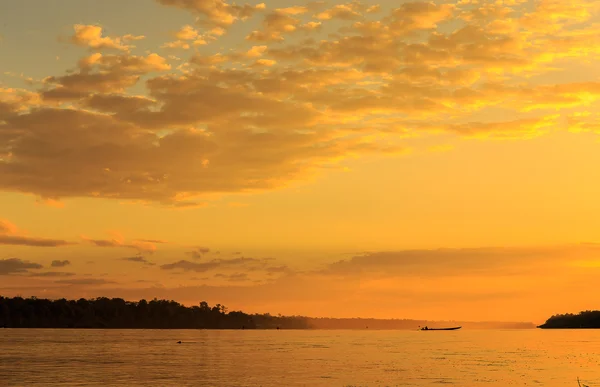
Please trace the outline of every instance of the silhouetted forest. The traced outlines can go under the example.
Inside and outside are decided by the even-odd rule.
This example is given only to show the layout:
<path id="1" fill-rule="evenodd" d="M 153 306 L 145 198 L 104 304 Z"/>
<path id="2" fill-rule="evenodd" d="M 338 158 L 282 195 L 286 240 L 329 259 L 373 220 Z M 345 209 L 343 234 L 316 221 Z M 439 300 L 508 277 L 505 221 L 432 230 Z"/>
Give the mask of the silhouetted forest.
<path id="1" fill-rule="evenodd" d="M 554 315 L 551 317 L 543 324 L 537 327 L 544 329 L 600 329 L 600 311 L 583 311 L 578 314 L 562 314 Z"/>
<path id="2" fill-rule="evenodd" d="M 249 314 L 239 311 L 228 311 L 226 307 L 220 304 L 212 306 L 204 301 L 195 306 L 188 307 L 173 301 L 154 299 L 150 301 L 142 300 L 135 302 L 128 301 L 118 298 L 105 298 L 70 300 L 63 299 L 55 300 L 16 297 L 8 298 L 0 296 L 0 327 L 13 328 L 110 328 L 133 329 L 311 329 L 416 329 L 420 326 L 454 326 L 459 325 L 467 329 L 514 329 L 534 328 L 533 323 L 481 322 L 439 322 L 423 320 L 395 319 L 331 318 L 316 318 L 300 316 L 275 316 L 268 313 L 262 314 Z"/>
<path id="3" fill-rule="evenodd" d="M 105 298 L 70 300 L 63 299 L 55 300 L 39 299 L 34 297 L 25 299 L 20 297 L 8 298 L 0 297 L 0 327 L 13 328 L 107 328 L 166 329 L 270 329 L 278 327 L 288 329 L 303 329 L 310 328 L 305 318 L 297 317 L 272 316 L 268 314 L 257 314 L 251 315 L 238 311 L 228 311 L 225 306 L 218 304 L 211 306 L 206 302 L 200 302 L 198 306 L 186 307 L 174 301 L 158 300 L 131 302 L 118 298 Z"/>

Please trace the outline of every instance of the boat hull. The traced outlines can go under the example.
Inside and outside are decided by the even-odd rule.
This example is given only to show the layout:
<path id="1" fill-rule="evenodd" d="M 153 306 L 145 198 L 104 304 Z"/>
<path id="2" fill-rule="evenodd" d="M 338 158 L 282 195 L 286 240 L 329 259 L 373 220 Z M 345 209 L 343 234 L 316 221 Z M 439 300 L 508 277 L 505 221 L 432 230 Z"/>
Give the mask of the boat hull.
<path id="1" fill-rule="evenodd" d="M 448 331 L 457 330 L 461 329 L 460 325 L 459 327 L 441 328 L 421 328 L 422 331 Z"/>

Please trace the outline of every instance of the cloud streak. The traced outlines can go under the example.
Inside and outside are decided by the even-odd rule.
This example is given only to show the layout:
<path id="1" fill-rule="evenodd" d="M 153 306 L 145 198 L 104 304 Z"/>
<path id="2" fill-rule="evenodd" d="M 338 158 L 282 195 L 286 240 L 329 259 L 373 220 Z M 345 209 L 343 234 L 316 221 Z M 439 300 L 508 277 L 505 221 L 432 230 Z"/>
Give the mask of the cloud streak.
<path id="1" fill-rule="evenodd" d="M 112 239 L 92 239 L 85 236 L 80 237 L 85 241 L 97 247 L 108 248 L 116 248 L 118 247 L 123 248 L 134 249 L 141 253 L 152 253 L 157 250 L 156 243 L 164 243 L 164 241 L 144 240 L 135 240 L 131 242 L 127 243 L 121 235 L 115 234 L 115 237 Z"/>
<path id="2" fill-rule="evenodd" d="M 12 245 L 38 247 L 57 247 L 74 244 L 64 240 L 35 237 L 26 236 L 20 233 L 16 226 L 9 222 L 0 220 L 0 245 Z"/>
<path id="3" fill-rule="evenodd" d="M 155 263 L 148 261 L 145 257 L 141 256 L 136 256 L 132 257 L 129 257 L 121 258 L 121 260 L 126 261 L 132 262 L 141 263 L 148 266 L 153 266 L 156 264 Z"/>
<path id="4" fill-rule="evenodd" d="M 0 259 L 0 275 L 8 275 L 15 274 L 28 273 L 32 269 L 40 269 L 44 267 L 40 264 L 22 260 L 17 258 L 10 258 L 6 259 Z"/>
<path id="5" fill-rule="evenodd" d="M 264 267 L 265 262 L 261 260 L 253 258 L 249 258 L 239 257 L 241 258 L 223 259 L 216 259 L 204 262 L 193 262 L 185 260 L 182 260 L 168 264 L 161 265 L 160 268 L 164 270 L 174 270 L 200 272 L 206 272 L 225 267 L 244 267 L 249 268 Z"/>
<path id="6" fill-rule="evenodd" d="M 322 271 L 323 274 L 345 276 L 354 276 L 369 275 L 393 277 L 441 277 L 446 278 L 450 276 L 492 276 L 515 275 L 538 273 L 549 267 L 554 267 L 558 263 L 564 263 L 564 258 L 568 253 L 574 258 L 578 256 L 588 256 L 599 249 L 594 246 L 578 246 L 527 248 L 483 248 L 461 249 L 412 250 L 366 253 L 348 259 L 335 262 Z"/>

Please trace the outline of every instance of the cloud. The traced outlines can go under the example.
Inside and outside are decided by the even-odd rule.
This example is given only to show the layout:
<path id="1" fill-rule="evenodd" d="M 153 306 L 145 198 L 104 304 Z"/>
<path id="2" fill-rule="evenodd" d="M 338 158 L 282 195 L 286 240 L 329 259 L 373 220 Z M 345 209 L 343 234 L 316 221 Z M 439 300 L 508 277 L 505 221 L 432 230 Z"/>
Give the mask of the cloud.
<path id="1" fill-rule="evenodd" d="M 335 6 L 316 15 L 316 18 L 322 20 L 338 19 L 345 20 L 354 20 L 359 19 L 363 16 L 360 11 L 364 9 L 364 6 L 358 2 L 351 2 L 353 3 L 341 4 L 335 5 Z"/>
<path id="2" fill-rule="evenodd" d="M 134 249 L 141 253 L 154 253 L 157 249 L 155 245 L 156 241 L 140 240 L 135 240 L 129 243 L 125 242 L 124 238 L 118 234 L 114 233 L 114 239 L 93 239 L 83 236 L 81 238 L 89 243 L 98 247 L 103 247 L 105 248 L 116 247 Z"/>
<path id="3" fill-rule="evenodd" d="M 28 261 L 26 261 L 16 258 L 9 258 L 7 259 L 0 259 L 0 275 L 7 275 L 25 273 L 29 272 L 30 269 L 40 269 L 44 267 L 39 264 Z"/>
<path id="4" fill-rule="evenodd" d="M 512 139 L 513 138 L 528 138 L 540 136 L 550 129 L 556 127 L 558 117 L 554 116 L 548 116 L 541 119 L 526 119 L 504 122 L 478 123 L 471 123 L 449 126 L 450 130 L 469 137 L 488 137 Z"/>
<path id="5" fill-rule="evenodd" d="M 316 28 L 318 24 L 306 24 L 301 27 L 301 19 L 294 17 L 296 15 L 300 15 L 309 11 L 307 7 L 289 7 L 285 8 L 275 9 L 275 10 L 266 15 L 262 23 L 262 30 L 256 30 L 250 33 L 246 38 L 248 40 L 262 42 L 279 41 L 283 41 L 284 39 L 283 35 L 292 33 L 298 30 L 299 28 L 305 31 L 309 31 Z"/>
<path id="6" fill-rule="evenodd" d="M 242 266 L 251 267 L 261 267 L 265 265 L 263 261 L 253 258 L 249 258 L 239 257 L 241 258 L 225 259 L 215 259 L 210 261 L 197 263 L 185 260 L 181 260 L 173 263 L 160 265 L 160 268 L 164 270 L 175 270 L 199 272 L 205 272 L 225 267 L 238 267 Z"/>
<path id="7" fill-rule="evenodd" d="M 132 257 L 129 257 L 121 258 L 121 260 L 132 262 L 141 263 L 145 265 L 152 266 L 156 265 L 155 264 L 155 263 L 148 261 L 145 257 L 141 256 L 136 256 Z"/>
<path id="8" fill-rule="evenodd" d="M 128 51 L 135 46 L 126 45 L 126 42 L 134 40 L 140 40 L 146 38 L 143 36 L 126 35 L 122 37 L 103 37 L 103 29 L 101 26 L 76 24 L 74 27 L 74 34 L 71 38 L 71 42 L 77 45 L 87 47 L 94 49 L 113 49 L 123 51 Z"/>
<path id="9" fill-rule="evenodd" d="M 198 31 L 193 27 L 189 25 L 184 25 L 180 30 L 175 33 L 175 37 L 180 40 L 194 40 L 200 35 Z"/>
<path id="10" fill-rule="evenodd" d="M 126 54 L 118 55 L 103 55 L 98 52 L 80 60 L 78 64 L 78 71 L 62 76 L 47 76 L 43 81 L 45 87 L 41 92 L 42 98 L 46 101 L 59 101 L 79 100 L 94 93 L 122 93 L 128 88 L 133 86 L 139 81 L 141 76 L 153 72 L 168 71 L 171 67 L 162 56 L 154 53 L 143 56 L 138 56 Z"/>
<path id="11" fill-rule="evenodd" d="M 18 230 L 16 226 L 8 221 L 0 219 L 0 234 L 13 234 L 17 233 Z"/>
<path id="12" fill-rule="evenodd" d="M 194 259 L 200 259 L 205 255 L 209 253 L 210 253 L 210 249 L 205 247 L 199 247 L 191 251 L 185 253 L 190 256 Z"/>
<path id="13" fill-rule="evenodd" d="M 219 273 L 214 276 L 217 278 L 221 278 L 231 282 L 240 282 L 249 281 L 250 279 L 247 274 L 248 273 L 243 273 L 225 274 Z"/>
<path id="14" fill-rule="evenodd" d="M 29 276 L 34 277 L 69 277 L 74 276 L 77 274 L 70 272 L 63 272 L 54 271 L 50 272 L 42 272 L 30 273 Z"/>
<path id="15" fill-rule="evenodd" d="M 160 47 L 165 48 L 179 48 L 187 50 L 194 46 L 200 46 L 208 44 L 208 42 L 214 40 L 223 33 L 221 29 L 215 29 L 208 31 L 205 35 L 200 34 L 198 30 L 189 25 L 185 25 L 173 35 L 177 38 L 177 40 L 165 43 Z"/>
<path id="16" fill-rule="evenodd" d="M 21 89 L 0 87 L 0 119 L 16 114 L 24 112 L 31 108 L 39 107 L 42 103 L 42 100 L 37 93 L 27 90 Z M 0 153 L 0 159 L 7 159 L 10 155 Z"/>
<path id="17" fill-rule="evenodd" d="M 572 258 L 588 256 L 592 253 L 599 251 L 597 246 L 575 245 L 573 246 L 506 248 L 437 249 L 433 250 L 410 250 L 364 253 L 345 260 L 340 260 L 329 265 L 322 273 L 331 275 L 352 276 L 366 276 L 373 275 L 387 277 L 436 277 L 468 276 L 475 275 L 479 277 L 532 274 L 542 274 L 546 268 L 554 268 L 558 264 L 565 264 L 565 255 Z"/>
<path id="18" fill-rule="evenodd" d="M 253 6 L 247 4 L 242 6 L 230 4 L 223 0 L 157 0 L 161 5 L 170 6 L 181 8 L 189 11 L 201 17 L 198 21 L 202 24 L 224 27 L 231 26 L 236 20 L 244 20 L 250 17 L 256 12 L 265 8 L 263 3 Z"/>
<path id="19" fill-rule="evenodd" d="M 307 13 L 309 10 L 309 8 L 305 6 L 290 6 L 292 7 L 282 8 L 277 9 L 274 11 L 280 14 L 291 15 L 299 15 Z"/>
<path id="20" fill-rule="evenodd" d="M 9 139 L 7 151 L 14 155 L 14 161 L 0 164 L 0 184 L 3 189 L 17 189 L 48 197 L 82 196 L 148 200 L 166 203 L 179 202 L 194 203 L 194 197 L 209 192 L 229 192 L 271 189 L 355 151 L 375 153 L 388 145 L 369 144 L 357 138 L 339 136 L 324 127 L 320 128 L 311 122 L 322 114 L 308 105 L 282 101 L 266 94 L 237 88 L 216 86 L 215 82 L 233 84 L 236 72 L 216 72 L 208 77 L 192 74 L 182 77 L 159 77 L 147 81 L 152 100 L 161 105 L 160 110 L 149 108 L 155 103 L 150 100 L 113 95 L 95 96 L 81 101 L 89 106 L 104 110 L 112 110 L 115 114 L 74 109 L 42 109 L 7 118 L 5 126 L 19 128 Z M 79 90 L 112 90 L 114 86 L 107 87 L 103 77 L 101 84 L 87 84 Z M 289 130 L 256 132 L 255 126 L 272 129 L 285 123 Z M 210 125 L 211 130 L 181 129 L 181 126 L 199 125 L 203 123 Z M 39 178 L 43 175 L 52 176 L 52 180 Z M 115 59 L 115 65 L 124 66 L 120 60 Z M 261 171 L 263 178 L 258 178 L 256 171 Z M 147 183 L 155 188 L 148 190 Z"/>
<path id="21" fill-rule="evenodd" d="M 456 6 L 452 4 L 436 4 L 433 2 L 417 2 L 404 3 L 393 11 L 388 24 L 391 31 L 396 35 L 405 35 L 415 31 L 424 30 L 435 29 L 441 22 L 450 20 L 454 13 Z"/>
<path id="22" fill-rule="evenodd" d="M 68 260 L 53 260 L 51 263 L 51 267 L 64 267 L 69 265 L 72 263 Z"/>
<path id="23" fill-rule="evenodd" d="M 224 303 L 232 309 L 240 308 L 248 312 L 261 312 L 352 317 L 353 305 L 365 303 L 365 310 L 360 314 L 381 317 L 409 318 L 413 317 L 440 318 L 491 319 L 538 318 L 556 310 L 557 305 L 568 308 L 583 306 L 594 301 L 594 279 L 597 275 L 598 266 L 597 257 L 600 245 L 588 243 L 579 245 L 528 247 L 500 247 L 386 251 L 364 252 L 326 265 L 313 271 L 297 271 L 265 260 L 181 261 L 165 265 L 162 270 L 181 270 L 174 283 L 166 280 L 161 287 L 99 286 L 98 290 L 92 289 L 96 285 L 109 284 L 106 280 L 91 278 L 58 278 L 53 287 L 48 285 L 45 295 L 59 298 L 69 294 L 80 287 L 87 297 L 98 296 L 151 299 L 155 297 L 175 300 L 196 306 L 198 299 Z M 4 291 L 25 293 L 31 290 L 24 286 L 14 291 L 14 285 L 8 282 L 2 285 Z M 582 296 L 576 300 L 563 295 L 576 290 Z M 204 286 L 190 286 L 194 281 L 203 281 Z M 20 281 L 30 274 L 11 278 Z M 128 278 L 128 284 L 136 280 Z M 196 272 L 207 274 L 196 276 Z"/>
<path id="24" fill-rule="evenodd" d="M 268 276 L 272 276 L 276 274 L 289 274 L 293 273 L 293 269 L 292 271 L 288 266 L 284 265 L 280 266 L 274 266 L 265 268 L 265 272 L 266 272 Z"/>
<path id="25" fill-rule="evenodd" d="M 57 247 L 73 244 L 67 241 L 58 239 L 52 239 L 36 237 L 32 237 L 25 235 L 21 232 L 18 229 L 15 225 L 5 220 L 0 220 L 0 245 L 14 245 L 38 247 Z"/>
<path id="26" fill-rule="evenodd" d="M 96 285 L 113 284 L 117 282 L 102 279 L 86 278 L 79 278 L 77 279 L 73 279 L 57 280 L 53 282 L 57 284 L 72 285 L 84 285 L 82 286 L 91 285 Z"/>
<path id="27" fill-rule="evenodd" d="M 136 240 L 136 241 L 144 243 L 159 244 L 165 244 L 169 243 L 168 241 L 155 239 L 139 239 L 141 240 Z"/>
<path id="28" fill-rule="evenodd" d="M 421 1 L 403 3 L 387 12 L 355 2 L 301 5 L 295 4 L 266 11 L 259 26 L 239 25 L 238 46 L 200 50 L 175 69 L 158 52 L 134 55 L 124 50 L 111 54 L 95 52 L 80 59 L 75 68 L 45 78 L 39 90 L 0 89 L 0 190 L 27 193 L 51 200 L 73 197 L 104 198 L 187 209 L 205 205 L 207 195 L 273 190 L 311 179 L 333 168 L 343 169 L 348 160 L 375 155 L 393 157 L 409 152 L 409 137 L 429 136 L 447 144 L 447 136 L 486 139 L 526 139 L 563 129 L 595 132 L 598 117 L 581 115 L 596 108 L 600 100 L 598 81 L 582 73 L 574 83 L 571 66 L 593 63 L 599 57 L 598 26 L 591 22 L 598 12 L 597 2 L 585 1 L 578 5 L 546 0 L 534 3 L 485 1 L 445 3 Z M 200 24 L 186 25 L 174 33 L 175 45 L 191 45 L 200 38 L 208 42 L 222 35 L 232 24 L 266 8 L 217 0 L 159 0 L 161 4 L 187 10 L 200 18 Z M 287 40 L 288 35 L 310 29 L 310 38 Z M 333 33 L 321 27 L 337 24 L 337 20 L 349 20 Z M 87 36 L 117 41 L 90 28 Z M 251 47 L 242 38 L 261 42 Z M 316 13 L 321 19 L 308 19 Z"/>
<path id="29" fill-rule="evenodd" d="M 38 247 L 55 247 L 64 246 L 72 244 L 65 240 L 51 239 L 31 237 L 14 235 L 0 235 L 0 245 L 16 245 Z"/>

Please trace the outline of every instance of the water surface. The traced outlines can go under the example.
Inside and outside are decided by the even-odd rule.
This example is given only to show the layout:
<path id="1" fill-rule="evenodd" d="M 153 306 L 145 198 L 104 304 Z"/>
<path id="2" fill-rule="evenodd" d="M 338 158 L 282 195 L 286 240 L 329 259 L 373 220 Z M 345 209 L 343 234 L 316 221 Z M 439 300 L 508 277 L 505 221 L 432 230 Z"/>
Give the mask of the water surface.
<path id="1" fill-rule="evenodd" d="M 577 376 L 591 387 L 600 386 L 600 330 L 466 330 L 442 332 L 386 331 L 243 330 L 229 331 L 205 330 L 64 330 L 42 329 L 0 329 L 0 385 L 5 386 L 467 386 L 522 386 L 577 387 Z"/>

